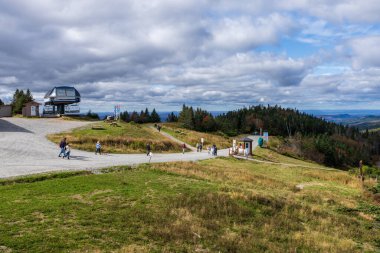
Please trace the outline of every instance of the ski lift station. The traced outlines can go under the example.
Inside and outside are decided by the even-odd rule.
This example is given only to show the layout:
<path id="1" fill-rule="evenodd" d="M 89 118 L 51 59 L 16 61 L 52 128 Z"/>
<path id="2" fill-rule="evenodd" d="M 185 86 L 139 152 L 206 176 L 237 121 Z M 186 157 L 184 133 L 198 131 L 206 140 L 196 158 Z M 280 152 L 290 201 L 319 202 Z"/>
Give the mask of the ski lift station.
<path id="1" fill-rule="evenodd" d="M 81 99 L 79 92 L 73 87 L 65 86 L 58 86 L 60 87 L 55 87 L 45 94 L 44 99 L 44 104 L 43 115 L 47 116 L 52 115 L 52 116 L 57 115 L 76 115 L 80 113 L 79 103 Z"/>

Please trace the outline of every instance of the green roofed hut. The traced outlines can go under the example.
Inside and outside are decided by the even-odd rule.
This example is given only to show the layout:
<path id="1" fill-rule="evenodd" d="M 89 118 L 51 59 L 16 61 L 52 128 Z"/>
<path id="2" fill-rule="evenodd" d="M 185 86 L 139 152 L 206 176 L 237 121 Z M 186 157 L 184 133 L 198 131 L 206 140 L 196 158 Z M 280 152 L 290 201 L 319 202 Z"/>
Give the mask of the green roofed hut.
<path id="1" fill-rule="evenodd" d="M 56 115 L 75 114 L 79 114 L 80 112 L 78 103 L 82 100 L 79 92 L 73 87 L 67 86 L 59 86 L 53 88 L 47 92 L 44 98 L 44 115 Z"/>

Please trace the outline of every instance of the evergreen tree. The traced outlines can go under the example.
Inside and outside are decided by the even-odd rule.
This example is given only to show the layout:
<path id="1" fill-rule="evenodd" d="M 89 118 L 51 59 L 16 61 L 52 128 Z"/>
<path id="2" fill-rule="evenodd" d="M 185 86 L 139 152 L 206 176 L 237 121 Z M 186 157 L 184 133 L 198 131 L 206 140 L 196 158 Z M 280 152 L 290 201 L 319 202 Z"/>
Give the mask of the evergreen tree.
<path id="1" fill-rule="evenodd" d="M 160 117 L 156 111 L 155 108 L 154 108 L 150 116 L 150 122 L 155 123 L 160 123 L 161 121 Z"/>
<path id="2" fill-rule="evenodd" d="M 167 117 L 166 121 L 169 122 L 178 122 L 178 117 L 173 113 L 175 112 L 171 112 Z"/>
<path id="3" fill-rule="evenodd" d="M 0 98 L 0 105 L 4 105 L 4 103 Z"/>
<path id="4" fill-rule="evenodd" d="M 26 103 L 30 102 L 34 100 L 32 95 L 29 89 L 27 89 L 25 96 L 25 101 Z"/>
<path id="5" fill-rule="evenodd" d="M 134 110 L 130 116 L 130 121 L 132 121 L 136 123 L 140 122 L 139 121 L 139 116 L 137 112 L 135 111 Z"/>
<path id="6" fill-rule="evenodd" d="M 182 110 L 179 115 L 178 120 L 178 122 L 182 123 L 183 127 L 189 129 L 194 129 L 194 112 L 192 107 L 187 107 L 184 103 Z"/>
<path id="7" fill-rule="evenodd" d="M 126 122 L 130 122 L 130 116 L 128 112 L 129 111 L 125 111 L 120 114 L 120 119 Z"/>

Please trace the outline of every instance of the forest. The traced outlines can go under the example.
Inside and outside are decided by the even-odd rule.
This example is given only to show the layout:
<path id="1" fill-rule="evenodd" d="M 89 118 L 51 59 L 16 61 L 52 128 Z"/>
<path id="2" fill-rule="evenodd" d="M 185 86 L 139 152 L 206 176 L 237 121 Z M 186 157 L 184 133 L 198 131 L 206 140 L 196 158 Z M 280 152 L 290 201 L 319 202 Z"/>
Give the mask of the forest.
<path id="1" fill-rule="evenodd" d="M 271 136 L 275 136 L 279 139 L 276 146 L 270 145 L 270 147 L 281 153 L 293 156 L 309 159 L 330 166 L 342 168 L 348 168 L 353 166 L 357 166 L 360 160 L 369 165 L 373 165 L 379 160 L 380 138 L 379 132 L 360 131 L 358 128 L 346 126 L 325 120 L 299 111 L 295 109 L 283 108 L 280 106 L 269 106 L 259 105 L 228 112 L 215 117 L 210 113 L 200 108 L 194 109 L 183 104 L 182 110 L 179 115 L 178 120 L 185 128 L 206 132 L 219 131 L 228 136 L 236 136 L 242 134 L 251 134 L 255 132 L 268 131 Z"/>

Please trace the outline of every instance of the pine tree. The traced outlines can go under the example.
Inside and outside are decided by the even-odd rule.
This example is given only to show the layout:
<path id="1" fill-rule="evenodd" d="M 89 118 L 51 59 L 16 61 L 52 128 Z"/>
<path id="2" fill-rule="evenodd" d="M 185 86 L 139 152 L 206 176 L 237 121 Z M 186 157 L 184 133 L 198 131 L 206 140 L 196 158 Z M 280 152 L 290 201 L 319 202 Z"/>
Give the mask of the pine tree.
<path id="1" fill-rule="evenodd" d="M 0 105 L 4 105 L 4 103 L 0 98 Z"/>
<path id="2" fill-rule="evenodd" d="M 161 121 L 160 117 L 156 111 L 155 108 L 154 108 L 150 116 L 150 122 L 155 123 L 160 123 Z"/>
<path id="3" fill-rule="evenodd" d="M 178 117 L 173 113 L 175 112 L 171 112 L 167 117 L 166 121 L 169 122 L 178 122 Z"/>

